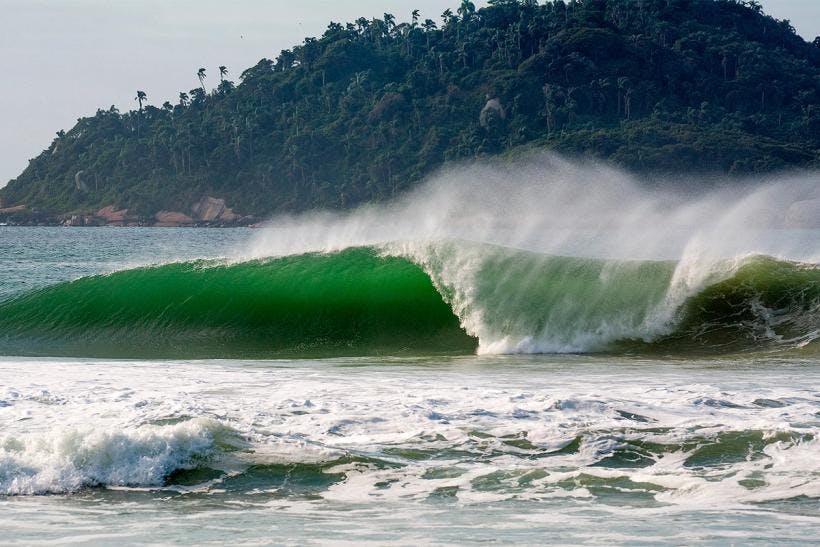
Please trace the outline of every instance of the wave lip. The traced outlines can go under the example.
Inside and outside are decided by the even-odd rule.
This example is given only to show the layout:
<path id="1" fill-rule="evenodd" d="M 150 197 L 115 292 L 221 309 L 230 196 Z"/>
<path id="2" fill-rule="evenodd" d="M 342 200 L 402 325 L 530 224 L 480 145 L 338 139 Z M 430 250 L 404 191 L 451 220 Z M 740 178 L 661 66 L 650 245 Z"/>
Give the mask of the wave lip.
<path id="1" fill-rule="evenodd" d="M 180 469 L 189 469 L 231 447 L 238 446 L 238 435 L 231 429 L 215 421 L 204 419 L 194 419 L 179 424 L 163 426 L 145 425 L 137 428 L 121 430 L 78 429 L 50 431 L 46 433 L 16 437 L 0 437 L 0 496 L 69 493 L 88 487 L 105 486 L 161 486 L 169 474 Z"/>

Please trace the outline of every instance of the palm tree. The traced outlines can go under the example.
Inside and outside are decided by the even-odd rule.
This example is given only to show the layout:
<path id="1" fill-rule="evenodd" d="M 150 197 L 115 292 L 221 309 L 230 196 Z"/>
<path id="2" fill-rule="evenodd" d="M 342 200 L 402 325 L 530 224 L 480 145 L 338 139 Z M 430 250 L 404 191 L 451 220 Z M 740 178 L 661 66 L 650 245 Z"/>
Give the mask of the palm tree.
<path id="1" fill-rule="evenodd" d="M 475 12 L 475 5 L 469 0 L 462 0 L 461 4 L 457 11 L 458 14 L 461 15 L 463 20 L 466 20 L 472 17 Z"/>
<path id="2" fill-rule="evenodd" d="M 182 92 L 180 93 L 179 94 L 179 102 L 180 106 L 184 107 L 188 105 L 189 101 L 189 96 L 186 92 Z"/>
<path id="3" fill-rule="evenodd" d="M 139 105 L 139 111 L 142 111 L 143 103 L 143 102 L 147 102 L 147 94 L 143 91 L 137 91 L 137 94 L 134 100 L 138 101 Z"/>
<path id="4" fill-rule="evenodd" d="M 224 77 L 228 75 L 228 71 L 227 67 L 223 66 L 219 66 L 220 83 L 224 81 Z"/>
<path id="5" fill-rule="evenodd" d="M 434 31 L 437 27 L 436 23 L 430 19 L 426 19 L 422 26 L 423 26 L 426 36 L 427 46 L 428 52 L 431 46 L 430 41 L 432 29 Z"/>
<path id="6" fill-rule="evenodd" d="M 412 27 L 415 28 L 418 24 L 419 19 L 420 15 L 420 10 L 416 9 L 412 11 Z"/>
<path id="7" fill-rule="evenodd" d="M 384 16 L 384 21 L 387 31 L 387 35 L 391 34 L 391 30 L 395 27 L 395 16 L 389 13 L 385 13 Z"/>
<path id="8" fill-rule="evenodd" d="M 205 91 L 204 81 L 206 77 L 206 69 L 204 68 L 199 68 L 197 74 L 197 76 L 200 82 L 203 91 Z"/>

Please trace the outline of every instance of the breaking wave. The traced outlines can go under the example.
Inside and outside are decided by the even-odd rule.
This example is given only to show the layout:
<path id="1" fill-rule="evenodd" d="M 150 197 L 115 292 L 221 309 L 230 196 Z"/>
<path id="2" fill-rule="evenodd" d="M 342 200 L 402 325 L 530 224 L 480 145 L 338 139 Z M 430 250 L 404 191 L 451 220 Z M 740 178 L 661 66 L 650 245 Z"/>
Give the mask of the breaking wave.
<path id="1" fill-rule="evenodd" d="M 59 284 L 0 303 L 0 350 L 3 354 L 117 357 L 209 358 L 436 353 L 482 353 L 655 352 L 680 353 L 812 348 L 820 333 L 820 267 L 755 255 L 719 261 L 692 277 L 685 263 L 673 261 L 634 261 L 565 257 L 461 241 L 416 244 L 399 243 L 232 263 L 199 261 L 138 268 Z"/>

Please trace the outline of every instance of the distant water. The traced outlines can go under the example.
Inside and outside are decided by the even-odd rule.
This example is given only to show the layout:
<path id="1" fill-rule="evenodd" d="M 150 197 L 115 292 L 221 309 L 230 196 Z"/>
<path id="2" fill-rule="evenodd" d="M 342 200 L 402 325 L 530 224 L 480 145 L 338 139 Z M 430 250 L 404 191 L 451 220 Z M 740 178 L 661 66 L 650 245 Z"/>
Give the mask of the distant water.
<path id="1" fill-rule="evenodd" d="M 788 254 L 745 253 L 686 270 L 669 258 L 631 260 L 540 251 L 452 239 L 433 242 L 396 242 L 264 258 L 257 250 L 260 232 L 247 230 L 2 228 L 0 236 L 0 526 L 2 542 L 243 543 L 566 543 L 685 544 L 812 543 L 820 534 L 820 363 L 818 354 L 820 278 L 812 257 L 820 248 L 820 231 L 774 231 L 760 236 L 759 249 L 790 247 Z"/>

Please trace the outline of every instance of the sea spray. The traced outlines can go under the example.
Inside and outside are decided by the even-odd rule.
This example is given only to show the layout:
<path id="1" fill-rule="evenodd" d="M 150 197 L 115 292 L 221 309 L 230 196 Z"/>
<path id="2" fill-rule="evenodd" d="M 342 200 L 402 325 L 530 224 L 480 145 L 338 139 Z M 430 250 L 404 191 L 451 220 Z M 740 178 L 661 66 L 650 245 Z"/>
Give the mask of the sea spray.
<path id="1" fill-rule="evenodd" d="M 344 213 L 322 212 L 273 219 L 248 245 L 225 259 L 143 267 L 51 286 L 0 302 L 0 353 L 19 355 L 198 357 L 291 357 L 439 353 L 531 353 L 664 350 L 742 350 L 810 345 L 818 335 L 820 231 L 794 228 L 796 217 L 810 224 L 811 216 L 800 215 L 818 201 L 817 176 L 811 173 L 762 181 L 639 181 L 625 173 L 599 164 L 572 162 L 549 154 L 506 163 L 481 163 L 448 169 L 415 191 L 392 202 Z"/>
<path id="2" fill-rule="evenodd" d="M 763 254 L 789 260 L 812 262 L 820 261 L 820 243 L 816 235 L 792 231 L 780 239 L 769 232 L 787 229 L 820 227 L 820 219 L 802 218 L 802 224 L 795 222 L 793 210 L 816 205 L 820 214 L 820 178 L 815 172 L 762 180 L 701 180 L 658 177 L 648 182 L 613 168 L 591 162 L 573 162 L 554 155 L 541 154 L 513 161 L 477 163 L 445 169 L 412 192 L 386 204 L 368 205 L 350 212 L 317 212 L 273 218 L 240 255 L 245 258 L 279 256 L 319 251 L 336 251 L 351 247 L 380 245 L 385 243 L 460 240 L 530 250 L 544 254 L 632 260 L 690 260 L 696 255 L 704 259 L 730 259 L 738 255 Z"/>
<path id="3" fill-rule="evenodd" d="M 607 349 L 612 342 L 627 339 L 649 342 L 675 332 L 685 304 L 708 286 L 729 279 L 755 256 L 770 256 L 786 261 L 816 264 L 820 256 L 818 232 L 794 228 L 820 225 L 820 193 L 817 173 L 807 173 L 762 180 L 708 180 L 661 178 L 646 182 L 603 164 L 573 162 L 552 154 L 536 154 L 514 161 L 477 163 L 444 170 L 413 192 L 387 205 L 368 205 L 350 213 L 319 213 L 274 218 L 248 249 L 249 256 L 277 256 L 316 250 L 331 252 L 362 245 L 379 247 L 385 255 L 407 258 L 422 266 L 458 317 L 466 331 L 480 340 L 479 352 L 521 352 L 592 351 Z M 603 262 L 579 262 L 563 271 L 560 257 L 592 258 Z M 803 215 L 801 224 L 795 222 L 794 210 L 818 209 L 818 219 Z M 487 248 L 522 249 L 522 254 L 507 253 L 504 259 Z M 523 249 L 534 252 L 531 259 L 524 259 Z M 659 270 L 647 277 L 646 269 Z"/>
<path id="4" fill-rule="evenodd" d="M 114 430 L 102 430 L 93 428 L 55 429 L 40 433 L 14 436 L 6 434 L 0 435 L 0 496 L 73 492 L 85 487 L 100 486 L 160 486 L 173 471 L 192 468 L 219 454 L 227 448 L 242 446 L 239 435 L 228 427 L 213 420 L 198 418 L 173 425 L 159 426 L 147 425 Z"/>

